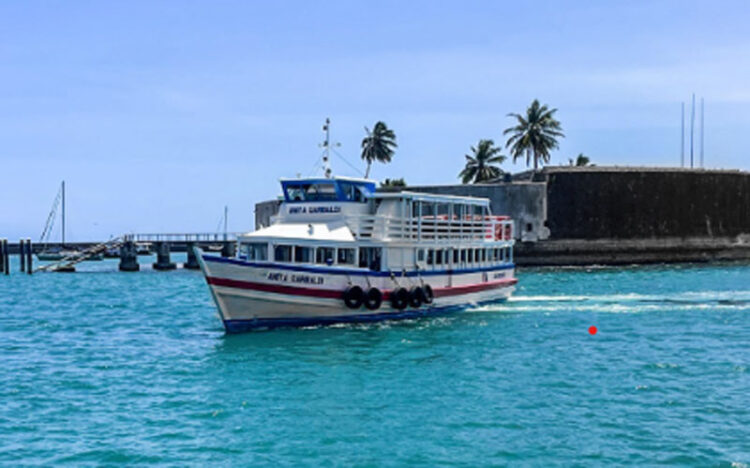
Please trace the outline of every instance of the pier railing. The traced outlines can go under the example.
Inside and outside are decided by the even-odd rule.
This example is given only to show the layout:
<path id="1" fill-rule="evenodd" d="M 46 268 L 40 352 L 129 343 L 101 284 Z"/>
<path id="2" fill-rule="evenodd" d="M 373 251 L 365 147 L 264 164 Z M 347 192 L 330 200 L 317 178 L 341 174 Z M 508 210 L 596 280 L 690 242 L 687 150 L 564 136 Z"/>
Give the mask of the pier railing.
<path id="1" fill-rule="evenodd" d="M 123 236 L 125 241 L 140 242 L 216 242 L 235 241 L 244 233 L 234 232 L 220 233 L 212 232 L 210 233 L 148 233 L 126 234 Z"/>
<path id="2" fill-rule="evenodd" d="M 514 238 L 514 230 L 513 221 L 503 216 L 479 216 L 467 217 L 460 219 L 456 217 L 450 219 L 445 216 L 436 216 L 416 218 L 407 218 L 367 215 L 351 215 L 346 217 L 347 224 L 356 238 L 371 238 L 387 240 L 430 241 L 509 241 Z"/>

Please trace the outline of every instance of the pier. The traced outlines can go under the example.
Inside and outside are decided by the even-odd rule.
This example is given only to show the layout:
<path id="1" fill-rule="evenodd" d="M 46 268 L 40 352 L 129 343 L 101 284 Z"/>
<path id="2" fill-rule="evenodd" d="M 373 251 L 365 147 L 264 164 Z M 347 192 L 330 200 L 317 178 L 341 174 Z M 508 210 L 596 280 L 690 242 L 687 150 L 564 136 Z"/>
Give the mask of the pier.
<path id="1" fill-rule="evenodd" d="M 19 261 L 19 272 L 29 275 L 36 272 L 74 272 L 77 264 L 90 260 L 94 257 L 106 256 L 119 259 L 118 270 L 128 272 L 140 271 L 141 265 L 136 257 L 144 255 L 156 255 L 156 260 L 152 265 L 152 269 L 160 271 L 168 271 L 180 268 L 194 270 L 199 269 L 199 264 L 193 250 L 196 247 L 228 257 L 234 256 L 239 233 L 133 233 L 122 235 L 103 242 L 77 242 L 34 244 L 30 238 L 21 239 L 16 243 L 11 243 L 6 239 L 0 238 L 0 275 L 9 275 L 11 271 L 10 256 L 18 255 Z M 34 255 L 46 250 L 70 252 L 58 260 L 46 262 L 34 268 Z M 186 252 L 187 258 L 185 262 L 179 265 L 171 261 L 171 252 Z"/>

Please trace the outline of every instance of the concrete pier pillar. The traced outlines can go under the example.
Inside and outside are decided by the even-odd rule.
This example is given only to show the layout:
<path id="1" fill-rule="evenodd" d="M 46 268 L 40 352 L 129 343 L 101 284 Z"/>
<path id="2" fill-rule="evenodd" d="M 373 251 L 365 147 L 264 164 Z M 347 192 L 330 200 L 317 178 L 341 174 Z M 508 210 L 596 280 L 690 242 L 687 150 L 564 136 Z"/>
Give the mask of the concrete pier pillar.
<path id="1" fill-rule="evenodd" d="M 26 253 L 25 241 L 24 239 L 20 239 L 18 245 L 18 249 L 20 264 L 20 272 L 25 274 L 26 270 L 26 257 L 25 253 Z"/>
<path id="2" fill-rule="evenodd" d="M 33 251 L 32 242 L 30 238 L 27 238 L 26 241 L 27 250 L 26 254 L 27 272 L 30 276 L 33 272 Z"/>
<path id="3" fill-rule="evenodd" d="M 157 256 L 157 261 L 153 265 L 154 270 L 172 270 L 176 268 L 176 264 L 170 261 L 170 247 L 168 242 L 156 242 L 154 245 Z"/>
<path id="4" fill-rule="evenodd" d="M 236 256 L 235 255 L 235 250 L 236 242 L 224 241 L 221 252 L 221 256 L 227 258 Z"/>
<path id="5" fill-rule="evenodd" d="M 4 239 L 0 239 L 0 273 L 8 274 L 7 268 L 6 255 L 6 240 Z"/>
<path id="6" fill-rule="evenodd" d="M 137 255 L 135 243 L 132 241 L 125 241 L 120 247 L 120 257 L 119 270 L 132 272 L 133 271 L 139 271 L 140 268 L 137 259 Z"/>
<path id="7" fill-rule="evenodd" d="M 193 250 L 195 244 L 191 242 L 186 244 L 187 257 L 187 261 L 183 264 L 183 268 L 188 269 L 199 269 L 200 267 L 197 260 L 196 256 Z"/>

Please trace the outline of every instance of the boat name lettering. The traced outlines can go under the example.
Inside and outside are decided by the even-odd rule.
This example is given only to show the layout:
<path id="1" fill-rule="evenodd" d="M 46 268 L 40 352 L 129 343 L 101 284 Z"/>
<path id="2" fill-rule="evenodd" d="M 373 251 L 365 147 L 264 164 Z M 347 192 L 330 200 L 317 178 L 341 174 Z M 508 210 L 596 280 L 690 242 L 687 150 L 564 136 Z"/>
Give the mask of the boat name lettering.
<path id="1" fill-rule="evenodd" d="M 308 207 L 302 206 L 300 207 L 289 207 L 289 214 L 304 214 L 309 213 L 313 214 L 324 213 L 341 213 L 341 206 L 318 206 Z"/>
<path id="2" fill-rule="evenodd" d="M 284 282 L 301 283 L 308 284 L 319 285 L 324 283 L 324 278 L 319 276 L 315 276 L 296 274 L 291 274 L 272 272 L 267 274 L 267 279 L 273 281 Z"/>

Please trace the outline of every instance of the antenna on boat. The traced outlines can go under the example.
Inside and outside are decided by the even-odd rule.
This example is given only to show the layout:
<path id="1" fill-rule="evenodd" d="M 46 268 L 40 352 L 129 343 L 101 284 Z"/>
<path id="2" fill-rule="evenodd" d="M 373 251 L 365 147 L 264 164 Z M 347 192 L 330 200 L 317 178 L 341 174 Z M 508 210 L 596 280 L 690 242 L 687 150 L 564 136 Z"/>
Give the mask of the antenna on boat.
<path id="1" fill-rule="evenodd" d="M 323 130 L 325 133 L 325 141 L 319 145 L 324 149 L 323 160 L 323 164 L 324 174 L 326 178 L 331 178 L 332 172 L 330 165 L 330 150 L 331 146 L 340 148 L 341 144 L 337 142 L 333 143 L 330 143 L 330 119 L 326 117 L 325 125 L 324 123 Z"/>

